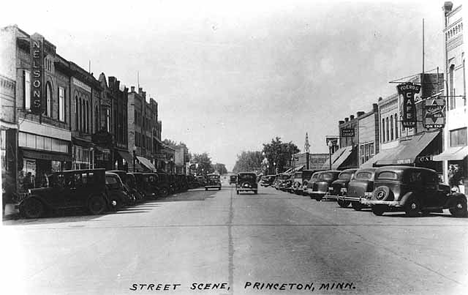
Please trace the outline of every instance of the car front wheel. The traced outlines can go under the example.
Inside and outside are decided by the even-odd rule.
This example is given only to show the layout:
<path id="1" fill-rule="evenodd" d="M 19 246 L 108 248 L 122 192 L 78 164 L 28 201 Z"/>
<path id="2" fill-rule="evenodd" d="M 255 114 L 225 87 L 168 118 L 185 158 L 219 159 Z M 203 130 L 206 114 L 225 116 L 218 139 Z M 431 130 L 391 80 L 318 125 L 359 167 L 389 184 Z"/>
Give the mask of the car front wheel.
<path id="1" fill-rule="evenodd" d="M 455 217 L 464 217 L 468 216 L 467 206 L 467 202 L 466 199 L 462 198 L 457 198 L 454 207 L 450 208 L 449 210 L 451 214 Z"/>
<path id="2" fill-rule="evenodd" d="M 44 213 L 44 206 L 42 202 L 35 198 L 31 198 L 26 200 L 25 200 L 23 204 L 22 203 L 22 208 L 21 212 L 24 217 L 32 219 L 41 217 Z"/>
<path id="3" fill-rule="evenodd" d="M 410 197 L 410 199 L 406 202 L 405 206 L 405 210 L 406 216 L 411 217 L 415 217 L 419 216 L 420 210 L 421 212 L 421 207 L 418 201 L 414 197 Z"/>
<path id="4" fill-rule="evenodd" d="M 338 200 L 337 202 L 339 206 L 343 208 L 347 208 L 350 204 L 350 202 L 348 201 Z"/>
<path id="5" fill-rule="evenodd" d="M 360 211 L 362 208 L 362 204 L 359 202 L 352 202 L 352 208 L 357 211 Z"/>
<path id="6" fill-rule="evenodd" d="M 106 204 L 105 199 L 101 196 L 93 196 L 89 199 L 88 204 L 88 209 L 91 214 L 96 215 L 102 214 L 106 209 Z"/>

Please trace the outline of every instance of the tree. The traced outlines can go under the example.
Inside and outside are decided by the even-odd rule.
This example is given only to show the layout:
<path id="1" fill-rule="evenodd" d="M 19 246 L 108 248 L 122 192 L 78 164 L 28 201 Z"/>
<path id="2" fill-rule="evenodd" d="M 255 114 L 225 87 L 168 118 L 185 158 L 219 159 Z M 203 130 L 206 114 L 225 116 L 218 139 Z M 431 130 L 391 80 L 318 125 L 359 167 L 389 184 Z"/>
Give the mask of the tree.
<path id="1" fill-rule="evenodd" d="M 241 172 L 256 172 L 261 171 L 262 153 L 263 152 L 257 151 L 243 151 L 240 156 L 239 154 L 235 165 L 232 171 L 236 173 Z"/>
<path id="2" fill-rule="evenodd" d="M 225 164 L 220 163 L 216 163 L 214 166 L 214 170 L 218 172 L 221 175 L 226 174 L 228 172 L 225 166 Z"/>
<path id="3" fill-rule="evenodd" d="M 276 173 L 276 172 L 280 173 L 287 169 L 284 167 L 290 166 L 291 156 L 299 152 L 298 148 L 295 144 L 291 142 L 287 143 L 283 143 L 280 137 L 275 137 L 277 138 L 272 139 L 271 143 L 267 144 L 263 144 L 264 147 L 262 152 L 264 153 L 268 161 L 269 165 L 269 173 Z M 277 171 L 273 170 L 277 168 Z"/>
<path id="4" fill-rule="evenodd" d="M 193 154 L 192 157 L 192 162 L 197 165 L 196 166 L 196 173 L 199 175 L 204 175 L 215 172 L 212 164 L 211 159 L 207 153 L 205 152 L 206 153 L 198 154 Z"/>

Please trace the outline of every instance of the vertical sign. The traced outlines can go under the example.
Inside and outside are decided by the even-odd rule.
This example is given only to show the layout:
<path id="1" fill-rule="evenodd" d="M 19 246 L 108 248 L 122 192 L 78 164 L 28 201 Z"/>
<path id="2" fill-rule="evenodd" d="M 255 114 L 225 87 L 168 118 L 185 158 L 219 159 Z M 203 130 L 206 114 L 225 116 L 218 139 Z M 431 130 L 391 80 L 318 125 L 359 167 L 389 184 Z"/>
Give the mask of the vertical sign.
<path id="1" fill-rule="evenodd" d="M 31 112 L 35 114 L 41 114 L 43 111 L 44 87 L 43 86 L 44 73 L 43 68 L 43 39 L 41 36 L 34 34 L 36 35 L 31 36 L 30 48 L 31 60 Z"/>
<path id="2" fill-rule="evenodd" d="M 402 126 L 406 128 L 412 128 L 416 126 L 416 109 L 414 97 L 415 94 L 420 92 L 421 86 L 419 85 L 415 85 L 410 82 L 397 85 L 398 93 L 403 96 L 402 113 Z"/>

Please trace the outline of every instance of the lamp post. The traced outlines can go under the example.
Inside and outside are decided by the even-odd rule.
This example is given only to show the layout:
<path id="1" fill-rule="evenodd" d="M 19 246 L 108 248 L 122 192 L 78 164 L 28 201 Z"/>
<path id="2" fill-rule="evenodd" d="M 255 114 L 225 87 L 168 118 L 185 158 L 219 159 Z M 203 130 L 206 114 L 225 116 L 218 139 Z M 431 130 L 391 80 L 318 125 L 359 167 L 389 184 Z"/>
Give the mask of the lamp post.
<path id="1" fill-rule="evenodd" d="M 330 171 L 332 169 L 332 165 L 331 156 L 332 152 L 333 144 L 332 140 L 330 140 L 328 141 L 329 153 L 329 167 Z"/>
<path id="2" fill-rule="evenodd" d="M 133 146 L 133 172 L 136 172 L 136 153 L 137 147 L 135 146 Z"/>

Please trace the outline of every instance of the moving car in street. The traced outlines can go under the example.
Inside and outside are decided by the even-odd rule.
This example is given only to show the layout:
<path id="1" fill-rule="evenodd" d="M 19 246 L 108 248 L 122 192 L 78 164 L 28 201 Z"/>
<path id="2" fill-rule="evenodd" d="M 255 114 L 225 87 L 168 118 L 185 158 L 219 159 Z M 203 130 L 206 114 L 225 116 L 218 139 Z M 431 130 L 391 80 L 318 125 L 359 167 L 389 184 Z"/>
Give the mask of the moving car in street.
<path id="1" fill-rule="evenodd" d="M 351 202 L 341 200 L 339 197 L 347 194 L 348 185 L 354 176 L 355 172 L 359 169 L 347 169 L 343 171 L 338 175 L 338 179 L 332 182 L 330 187 L 329 188 L 330 193 L 329 195 L 334 197 L 337 201 L 338 205 L 343 208 L 349 207 L 350 203 Z"/>
<path id="2" fill-rule="evenodd" d="M 105 169 L 92 169 L 88 170 L 71 170 L 53 173 L 47 177 L 49 185 L 46 187 L 30 189 L 27 194 L 21 197 L 17 206 L 21 215 L 27 218 L 37 218 L 42 217 L 45 213 L 59 209 L 78 208 L 82 208 L 86 209 L 92 214 L 101 214 L 106 211 L 109 203 L 106 186 L 105 173 Z"/>
<path id="3" fill-rule="evenodd" d="M 253 191 L 255 195 L 256 194 L 258 193 L 258 186 L 256 180 L 257 177 L 255 173 L 251 172 L 240 172 L 242 173 L 238 173 L 237 177 L 236 192 L 238 195 L 240 192 Z"/>
<path id="4" fill-rule="evenodd" d="M 207 177 L 207 181 L 205 185 L 205 189 L 206 191 L 210 188 L 216 188 L 219 190 L 221 190 L 221 186 L 220 175 L 216 174 L 208 174 Z"/>
<path id="5" fill-rule="evenodd" d="M 467 200 L 464 194 L 451 192 L 449 185 L 440 183 L 437 172 L 431 169 L 418 167 L 398 166 L 379 167 L 375 173 L 374 189 L 372 199 L 361 199 L 362 204 L 370 205 L 373 213 L 378 216 L 380 216 L 389 211 L 404 211 L 407 216 L 412 217 L 417 216 L 421 213 L 425 215 L 435 212 L 441 213 L 444 209 L 448 209 L 453 216 L 458 217 L 465 217 L 468 215 L 467 208 Z"/>

